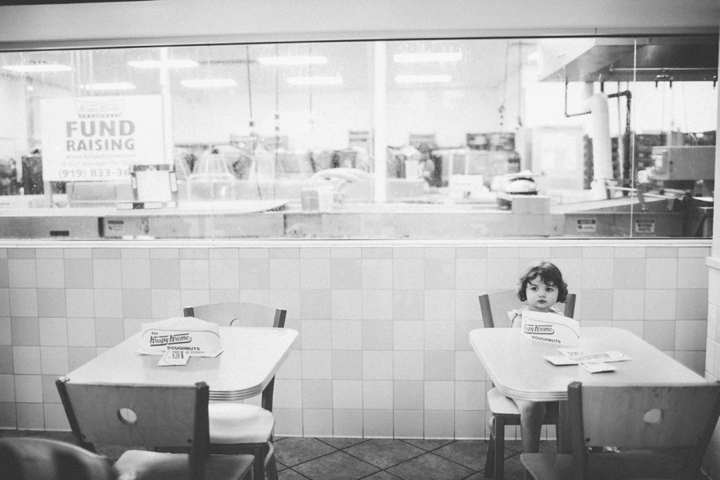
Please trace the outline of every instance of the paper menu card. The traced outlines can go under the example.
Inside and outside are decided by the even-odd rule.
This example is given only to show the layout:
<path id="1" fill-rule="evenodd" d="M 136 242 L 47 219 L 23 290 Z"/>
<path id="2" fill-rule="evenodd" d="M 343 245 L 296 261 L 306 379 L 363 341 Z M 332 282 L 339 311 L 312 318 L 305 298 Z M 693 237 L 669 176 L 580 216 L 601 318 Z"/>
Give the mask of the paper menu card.
<path id="1" fill-rule="evenodd" d="M 568 355 L 566 352 L 561 351 L 562 355 L 546 356 L 544 358 L 554 365 L 559 366 L 574 365 L 590 363 L 603 362 L 605 363 L 612 362 L 626 361 L 632 359 L 621 352 L 615 351 L 610 351 L 595 353 L 588 353 L 581 350 L 572 353 Z"/>
<path id="2" fill-rule="evenodd" d="M 217 324 L 205 321 L 192 317 L 176 317 L 157 322 L 142 324 L 141 346 L 140 353 L 152 355 L 164 355 L 166 351 L 179 351 L 190 356 L 217 356 L 221 351 L 219 329 Z"/>
<path id="3" fill-rule="evenodd" d="M 535 341 L 559 345 L 565 345 L 570 346 L 579 344 L 580 332 L 579 323 L 572 319 L 556 313 L 546 313 L 523 310 L 522 315 L 522 331 L 524 336 Z"/>

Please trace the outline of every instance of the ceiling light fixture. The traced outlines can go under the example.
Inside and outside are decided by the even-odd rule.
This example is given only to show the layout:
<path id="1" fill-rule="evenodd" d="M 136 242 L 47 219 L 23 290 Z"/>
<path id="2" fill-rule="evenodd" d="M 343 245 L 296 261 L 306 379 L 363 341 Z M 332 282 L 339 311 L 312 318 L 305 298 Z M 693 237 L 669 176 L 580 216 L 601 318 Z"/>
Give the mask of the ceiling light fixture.
<path id="1" fill-rule="evenodd" d="M 232 79 L 197 79 L 193 80 L 184 80 L 180 82 L 184 87 L 191 88 L 208 88 L 229 87 L 236 86 L 237 82 Z"/>
<path id="2" fill-rule="evenodd" d="M 258 62 L 264 65 L 298 65 L 321 64 L 327 64 L 327 58 L 323 56 L 316 56 L 296 56 L 274 57 L 259 57 Z"/>
<path id="3" fill-rule="evenodd" d="M 93 91 L 99 91 L 122 90 L 133 90 L 137 88 L 134 84 L 126 82 L 117 82 L 113 83 L 106 83 L 84 84 L 79 87 L 84 90 Z"/>
<path id="4" fill-rule="evenodd" d="M 135 61 L 129 61 L 127 64 L 132 67 L 142 69 L 155 69 L 162 68 L 163 64 L 163 61 L 159 60 L 139 60 Z M 164 62 L 168 68 L 191 68 L 200 66 L 197 62 L 189 59 L 174 59 Z"/>
<path id="5" fill-rule="evenodd" d="M 291 77 L 287 78 L 287 82 L 292 85 L 343 85 L 343 80 L 341 76 L 312 77 L 304 76 L 306 77 Z"/>
<path id="6" fill-rule="evenodd" d="M 395 77 L 396 83 L 449 83 L 453 78 L 449 75 L 399 75 Z"/>
<path id="7" fill-rule="evenodd" d="M 65 65 L 60 64 L 56 64 L 36 63 L 38 64 L 16 65 L 12 65 L 4 66 L 1 68 L 15 72 L 28 73 L 47 72 L 70 71 L 72 67 Z"/>
<path id="8" fill-rule="evenodd" d="M 458 61 L 462 59 L 462 52 L 446 52 L 444 53 L 404 53 L 394 54 L 393 57 L 394 62 L 399 63 L 415 63 L 438 62 L 443 62 Z"/>

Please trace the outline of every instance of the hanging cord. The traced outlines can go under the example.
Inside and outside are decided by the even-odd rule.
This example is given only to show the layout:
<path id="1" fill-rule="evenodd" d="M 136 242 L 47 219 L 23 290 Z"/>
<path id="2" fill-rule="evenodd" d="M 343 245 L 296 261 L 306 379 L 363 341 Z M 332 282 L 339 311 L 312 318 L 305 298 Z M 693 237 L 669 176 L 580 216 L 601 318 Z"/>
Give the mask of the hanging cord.
<path id="1" fill-rule="evenodd" d="M 256 187 L 257 189 L 259 199 L 262 200 L 262 194 L 258 174 L 257 156 L 255 152 L 256 147 L 254 139 L 254 121 L 252 101 L 251 73 L 250 64 L 250 59 L 249 46 L 246 44 L 246 61 L 247 79 L 248 93 L 249 115 L 249 121 L 250 137 L 253 138 L 252 143 L 252 166 L 255 172 Z"/>
<path id="2" fill-rule="evenodd" d="M 275 116 L 275 151 L 274 158 L 273 181 L 273 198 L 276 198 L 276 180 L 279 161 L 280 127 L 279 100 L 279 66 L 275 65 L 276 78 L 275 98 L 276 107 Z M 279 45 L 276 44 L 275 49 L 277 58 L 279 55 Z"/>
<path id="3" fill-rule="evenodd" d="M 518 129 L 522 127 L 522 67 L 522 41 L 520 41 L 518 48 L 518 70 L 517 74 L 518 78 L 518 87 L 517 110 L 517 117 Z"/>

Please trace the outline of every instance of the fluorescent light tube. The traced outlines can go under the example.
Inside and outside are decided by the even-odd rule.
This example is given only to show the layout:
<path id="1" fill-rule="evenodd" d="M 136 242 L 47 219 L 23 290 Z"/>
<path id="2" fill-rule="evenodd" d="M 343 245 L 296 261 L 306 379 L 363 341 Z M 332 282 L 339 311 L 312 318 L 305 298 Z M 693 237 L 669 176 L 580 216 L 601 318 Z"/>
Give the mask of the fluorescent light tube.
<path id="1" fill-rule="evenodd" d="M 81 85 L 80 89 L 95 91 L 122 90 L 133 90 L 137 88 L 134 84 L 126 82 L 117 82 L 115 83 L 107 83 L 87 84 Z"/>
<path id="2" fill-rule="evenodd" d="M 342 77 L 338 76 L 314 77 L 288 77 L 287 82 L 292 85 L 342 85 L 343 81 Z"/>
<path id="3" fill-rule="evenodd" d="M 129 61 L 127 64 L 132 67 L 142 69 L 154 69 L 161 68 L 164 63 L 160 60 L 139 60 L 137 61 Z M 199 66 L 198 62 L 188 59 L 172 59 L 165 62 L 168 68 L 190 68 Z"/>
<path id="4" fill-rule="evenodd" d="M 453 78 L 449 75 L 398 75 L 395 79 L 396 83 L 449 83 Z"/>
<path id="5" fill-rule="evenodd" d="M 24 73 L 45 72 L 70 71 L 71 67 L 66 65 L 58 64 L 30 64 L 26 65 L 3 66 L 2 68 L 7 70 Z"/>
<path id="6" fill-rule="evenodd" d="M 327 58 L 323 56 L 286 56 L 284 57 L 259 57 L 258 62 L 264 65 L 298 65 L 321 64 L 327 64 Z"/>
<path id="7" fill-rule="evenodd" d="M 196 79 L 194 80 L 184 80 L 179 83 L 184 86 L 190 88 L 209 88 L 226 87 L 230 87 L 238 84 L 232 79 Z"/>
<path id="8" fill-rule="evenodd" d="M 444 53 L 402 53 L 393 55 L 393 60 L 397 63 L 410 63 L 433 62 L 439 62 L 458 61 L 462 59 L 462 52 L 446 52 Z"/>

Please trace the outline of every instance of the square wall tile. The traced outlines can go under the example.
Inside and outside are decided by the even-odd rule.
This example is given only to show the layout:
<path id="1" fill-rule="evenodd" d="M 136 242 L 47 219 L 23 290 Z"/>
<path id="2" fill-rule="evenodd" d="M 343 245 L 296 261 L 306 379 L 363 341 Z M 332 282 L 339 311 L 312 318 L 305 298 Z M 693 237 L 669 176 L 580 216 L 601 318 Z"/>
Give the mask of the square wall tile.
<path id="1" fill-rule="evenodd" d="M 302 408 L 303 404 L 302 387 L 302 380 L 284 379 L 280 379 L 276 378 L 273 396 L 273 406 L 281 408 Z"/>
<path id="2" fill-rule="evenodd" d="M 331 327 L 332 322 L 328 320 L 302 320 L 303 340 L 303 349 L 314 350 L 330 350 L 332 347 L 332 331 Z"/>
<path id="3" fill-rule="evenodd" d="M 393 376 L 393 351 L 363 351 L 363 379 L 368 380 L 392 380 Z"/>
<path id="4" fill-rule="evenodd" d="M 455 321 L 455 306 L 456 290 L 425 290 L 425 320 Z"/>
<path id="5" fill-rule="evenodd" d="M 239 260 L 236 258 L 224 258 L 220 259 L 209 259 L 209 280 L 211 289 L 238 289 L 240 285 L 239 272 Z M 175 287 L 167 287 L 170 288 L 177 288 Z"/>
<path id="6" fill-rule="evenodd" d="M 333 436 L 343 438 L 363 438 L 363 413 L 362 409 L 344 410 L 333 409 Z"/>
<path id="7" fill-rule="evenodd" d="M 182 289 L 209 289 L 210 284 L 209 277 L 209 264 L 207 260 L 197 259 L 183 259 L 181 256 L 180 265 L 180 283 Z"/>
<path id="8" fill-rule="evenodd" d="M 272 411 L 276 421 L 275 428 L 275 434 L 278 436 L 303 436 L 303 417 L 301 409 L 293 409 L 277 408 Z"/>
<path id="9" fill-rule="evenodd" d="M 72 371 L 87 363 L 92 359 L 96 358 L 96 347 L 68 347 L 68 365 L 69 371 Z"/>
<path id="10" fill-rule="evenodd" d="M 450 411 L 454 410 L 455 398 L 454 399 L 455 390 L 454 381 L 425 381 L 424 388 L 424 401 L 426 410 L 445 410 Z"/>
<path id="11" fill-rule="evenodd" d="M 113 259 L 97 258 L 93 260 L 93 274 L 94 288 L 114 288 L 118 289 L 122 288 L 122 261 L 119 259 Z"/>
<path id="12" fill-rule="evenodd" d="M 174 289 L 151 289 L 152 314 L 152 318 L 160 320 L 170 318 L 183 316 L 182 311 L 181 297 L 180 290 Z"/>
<path id="13" fill-rule="evenodd" d="M 453 411 L 426 411 L 425 412 L 424 424 L 425 428 L 424 434 L 426 439 L 454 439 L 454 426 L 455 420 Z"/>
<path id="14" fill-rule="evenodd" d="M 456 323 L 453 321 L 425 321 L 425 350 L 441 350 L 450 351 L 455 349 L 455 329 Z"/>
<path id="15" fill-rule="evenodd" d="M 708 290 L 704 289 L 678 289 L 676 292 L 676 320 L 707 320 L 708 304 L 707 298 L 708 294 Z"/>
<path id="16" fill-rule="evenodd" d="M 455 381 L 480 381 L 486 378 L 484 369 L 477 355 L 474 351 L 455 351 Z"/>
<path id="17" fill-rule="evenodd" d="M 393 407 L 393 381 L 365 380 L 363 382 L 363 402 L 362 406 L 364 410 L 391 410 Z"/>
<path id="18" fill-rule="evenodd" d="M 25 289 L 9 288 L 9 315 L 15 317 L 38 317 L 37 289 Z"/>
<path id="19" fill-rule="evenodd" d="M 98 318 L 95 322 L 95 327 L 96 345 L 99 347 L 113 347 L 119 344 L 125 339 L 124 332 L 124 324 L 122 319 L 110 319 Z"/>
<path id="20" fill-rule="evenodd" d="M 488 247 L 456 247 L 455 250 L 457 259 L 470 259 L 487 258 Z"/>
<path id="21" fill-rule="evenodd" d="M 424 289 L 424 279 L 425 263 L 423 259 L 411 258 L 396 258 L 393 262 L 393 269 L 392 274 L 393 284 L 393 288 L 398 289 Z M 371 282 L 374 284 L 377 282 Z"/>
<path id="22" fill-rule="evenodd" d="M 12 333 L 11 322 L 10 318 L 4 317 L 0 317 L 0 345 L 12 345 Z"/>
<path id="23" fill-rule="evenodd" d="M 333 404 L 333 399 L 332 380 L 312 380 L 304 379 L 302 382 L 302 404 L 304 409 L 332 408 Z"/>
<path id="24" fill-rule="evenodd" d="M 0 288 L 0 316 L 6 317 L 10 315 L 10 298 L 9 289 L 5 288 Z"/>
<path id="25" fill-rule="evenodd" d="M 360 258 L 332 258 L 330 265 L 330 269 L 331 279 L 330 288 L 335 289 L 345 289 L 358 290 L 363 288 L 363 272 L 362 267 L 363 263 Z"/>
<path id="26" fill-rule="evenodd" d="M 613 284 L 613 288 L 618 289 L 645 289 L 646 281 L 645 277 L 646 271 L 646 263 L 645 258 L 616 258 L 614 260 L 613 271 L 614 277 Z"/>
<path id="27" fill-rule="evenodd" d="M 675 323 L 676 330 L 675 333 L 675 342 L 674 349 L 680 351 L 704 351 L 706 343 L 707 321 L 701 320 L 696 321 L 679 321 Z"/>
<path id="28" fill-rule="evenodd" d="M 456 261 L 454 257 L 450 258 L 427 258 L 425 261 L 425 272 L 424 287 L 428 290 L 444 290 L 455 289 L 456 285 Z"/>
<path id="29" fill-rule="evenodd" d="M 645 290 L 615 290 L 613 293 L 613 320 L 643 320 L 645 312 L 644 310 L 645 304 Z"/>
<path id="30" fill-rule="evenodd" d="M 487 270 L 487 259 L 457 259 L 455 270 L 456 275 L 455 284 L 457 289 L 479 290 L 483 290 L 487 288 L 486 274 Z"/>
<path id="31" fill-rule="evenodd" d="M 296 291 L 299 302 L 298 307 L 293 309 L 292 313 L 295 318 L 306 320 L 325 320 L 330 321 L 332 318 L 332 291 L 328 289 L 316 289 L 310 290 Z"/>
<path id="32" fill-rule="evenodd" d="M 331 331 L 331 348 L 338 350 L 362 350 L 362 321 L 353 321 L 347 320 L 340 322 L 329 322 L 332 324 Z"/>
<path id="33" fill-rule="evenodd" d="M 489 250 L 487 264 L 487 288 L 493 290 L 511 289 L 516 287 L 519 279 L 518 272 L 520 268 L 518 258 L 512 258 L 494 257 L 497 250 L 494 248 Z"/>
<path id="34" fill-rule="evenodd" d="M 8 258 L 0 258 L 0 288 L 9 288 Z"/>
<path id="35" fill-rule="evenodd" d="M 650 258 L 646 259 L 646 289 L 676 289 L 678 285 L 678 262 L 677 258 L 669 258 L 662 257 L 658 258 Z"/>
<path id="36" fill-rule="evenodd" d="M 2 345 L 0 348 L 0 375 L 10 375 L 14 374 L 13 349 L 13 347 L 9 345 Z M 0 402 L 4 401 L 0 399 Z"/>
<path id="37" fill-rule="evenodd" d="M 143 288 L 147 289 L 151 288 L 151 281 L 150 258 L 123 258 L 121 267 L 122 271 L 122 284 L 124 288 L 140 289 Z"/>
<path id="38" fill-rule="evenodd" d="M 394 350 L 424 350 L 425 336 L 424 321 L 393 321 L 394 335 Z"/>
<path id="39" fill-rule="evenodd" d="M 363 407 L 363 380 L 332 380 L 332 407 L 335 409 L 356 409 L 361 410 Z"/>
<path id="40" fill-rule="evenodd" d="M 415 410 L 409 411 L 397 409 L 393 411 L 394 429 L 394 434 L 396 438 L 411 438 L 422 439 L 424 436 L 424 412 L 421 410 Z"/>
<path id="41" fill-rule="evenodd" d="M 300 261 L 296 259 L 281 259 L 271 258 L 269 262 L 270 288 L 274 290 L 283 289 L 300 289 Z"/>
<path id="42" fill-rule="evenodd" d="M 302 410 L 303 414 L 303 435 L 311 437 L 331 437 L 333 433 L 332 423 L 333 417 L 333 409 L 309 409 L 305 408 Z"/>
<path id="43" fill-rule="evenodd" d="M 425 319 L 425 290 L 402 289 L 404 290 L 393 290 L 393 320 L 413 320 L 417 321 Z"/>
<path id="44" fill-rule="evenodd" d="M 88 289 L 93 288 L 94 284 L 93 275 L 93 260 L 90 258 L 67 258 L 64 260 L 65 264 L 65 268 L 64 272 L 65 276 L 65 288 L 82 289 Z"/>
<path id="45" fill-rule="evenodd" d="M 41 366 L 43 375 L 55 375 L 60 376 L 69 373 L 69 368 L 68 347 L 64 346 L 43 346 L 40 348 L 41 354 Z"/>
<path id="46" fill-rule="evenodd" d="M 391 438 L 394 436 L 393 429 L 393 410 L 363 410 L 363 436 L 366 438 Z"/>
<path id="47" fill-rule="evenodd" d="M 94 302 L 94 294 L 92 289 L 65 289 L 66 301 L 66 309 L 68 317 L 94 317 L 95 313 Z"/>
<path id="48" fill-rule="evenodd" d="M 150 289 L 128 288 L 124 288 L 122 291 L 122 310 L 125 317 L 130 318 L 152 318 L 152 295 Z"/>
<path id="49" fill-rule="evenodd" d="M 478 411 L 485 410 L 485 400 L 486 396 L 485 391 L 485 382 L 455 382 L 455 411 L 462 410 Z"/>
<path id="50" fill-rule="evenodd" d="M 425 380 L 444 380 L 451 381 L 455 379 L 455 351 L 424 351 L 424 376 Z"/>
<path id="51" fill-rule="evenodd" d="M 455 290 L 455 321 L 476 321 L 481 323 L 481 312 L 478 297 L 478 291 L 474 290 Z"/>
<path id="52" fill-rule="evenodd" d="M 30 345 L 35 346 L 40 345 L 39 322 L 38 318 L 11 318 L 12 346 L 19 346 Z"/>
<path id="53" fill-rule="evenodd" d="M 650 344 L 662 351 L 670 351 L 675 349 L 675 335 L 676 327 L 674 321 L 648 321 L 645 321 L 645 323 L 643 330 L 643 339 Z"/>
<path id="54" fill-rule="evenodd" d="M 362 258 L 362 249 L 359 247 L 351 247 L 333 246 L 330 253 L 330 257 L 334 259 L 358 259 Z"/>
<path id="55" fill-rule="evenodd" d="M 40 345 L 45 346 L 68 346 L 67 327 L 67 322 L 66 318 L 39 318 Z"/>
<path id="56" fill-rule="evenodd" d="M 16 401 L 20 403 L 42 403 L 42 380 L 40 375 L 15 375 L 15 391 Z"/>
<path id="57" fill-rule="evenodd" d="M 36 265 L 36 259 L 8 259 L 7 261 L 9 278 L 9 288 L 33 288 L 37 287 Z"/>
<path id="58" fill-rule="evenodd" d="M 583 264 L 582 281 L 583 289 L 611 289 L 615 286 L 613 285 L 614 275 L 614 262 L 612 257 L 600 257 L 596 258 L 583 258 Z"/>
<path id="59" fill-rule="evenodd" d="M 76 347 L 96 347 L 95 318 L 79 318 L 69 317 L 67 320 L 67 329 L 68 345 Z"/>
<path id="60" fill-rule="evenodd" d="M 150 284 L 152 289 L 180 289 L 181 285 L 180 260 L 177 258 L 150 258 L 150 269 L 151 273 Z"/>
<path id="61" fill-rule="evenodd" d="M 674 320 L 676 308 L 676 290 L 645 290 L 645 320 Z"/>
<path id="62" fill-rule="evenodd" d="M 424 410 L 424 381 L 396 381 L 393 384 L 393 408 L 396 410 Z"/>
<path id="63" fill-rule="evenodd" d="M 17 419 L 18 429 L 23 430 L 44 430 L 44 408 L 42 403 L 20 403 L 16 405 L 17 411 Z"/>
<path id="64" fill-rule="evenodd" d="M 65 413 L 64 408 L 61 404 L 46 404 L 44 406 L 44 413 L 45 431 L 70 431 L 70 426 Z"/>
<path id="65" fill-rule="evenodd" d="M 15 376 L 11 374 L 0 374 L 0 401 L 0 405 L 11 403 L 14 405 L 16 400 L 15 393 Z"/>
<path id="66" fill-rule="evenodd" d="M 300 260 L 300 289 L 330 289 L 332 276 L 331 271 L 331 262 L 329 258 L 304 258 Z"/>
<path id="67" fill-rule="evenodd" d="M 66 300 L 65 289 L 57 288 L 49 289 L 43 288 L 37 290 L 38 314 L 41 317 L 62 317 L 66 316 Z"/>
<path id="68" fill-rule="evenodd" d="M 122 253 L 121 249 L 117 248 L 109 248 L 102 247 L 98 248 L 92 248 L 92 257 L 95 259 L 122 259 Z"/>
<path id="69" fill-rule="evenodd" d="M 270 283 L 269 260 L 260 258 L 239 258 L 238 264 L 240 288 L 244 290 L 248 289 L 257 290 L 270 289 Z"/>
<path id="70" fill-rule="evenodd" d="M 124 316 L 123 308 L 122 289 L 99 289 L 97 288 L 93 290 L 94 296 L 94 309 L 95 317 L 104 318 L 116 318 Z"/>
<path id="71" fill-rule="evenodd" d="M 362 300 L 362 320 L 391 320 L 393 313 L 393 290 L 362 290 L 361 296 Z"/>
<path id="72" fill-rule="evenodd" d="M 705 263 L 705 258 L 678 258 L 678 284 L 679 288 L 683 288 L 704 289 L 708 287 L 708 269 Z"/>
<path id="73" fill-rule="evenodd" d="M 593 289 L 584 289 L 577 295 L 582 298 L 581 309 L 582 318 L 583 322 L 587 320 L 608 320 L 613 318 L 613 290 L 609 289 L 605 290 Z"/>
<path id="74" fill-rule="evenodd" d="M 358 320 L 362 319 L 362 290 L 331 290 L 331 312 L 334 323 L 339 320 Z"/>
<path id="75" fill-rule="evenodd" d="M 302 377 L 304 380 L 309 379 L 328 380 L 332 378 L 331 354 L 331 350 L 301 350 L 302 366 Z"/>
<path id="76" fill-rule="evenodd" d="M 362 346 L 362 350 L 393 350 L 393 345 L 394 333 L 393 328 L 394 322 L 390 320 L 383 320 L 379 321 L 371 320 L 364 320 L 362 323 L 362 337 L 363 335 Z"/>
<path id="77" fill-rule="evenodd" d="M 454 438 L 461 440 L 465 439 L 470 440 L 484 439 L 488 437 L 485 433 L 485 423 L 483 418 L 474 411 L 455 411 L 455 427 Z"/>
<path id="78" fill-rule="evenodd" d="M 362 251 L 361 255 L 363 259 L 393 259 L 393 247 L 362 247 Z"/>
<path id="79" fill-rule="evenodd" d="M 424 364 L 425 360 L 425 352 L 421 351 L 395 351 L 393 354 L 393 359 L 394 373 L 393 377 L 396 382 L 399 380 L 423 380 L 425 377 L 425 368 Z"/>

